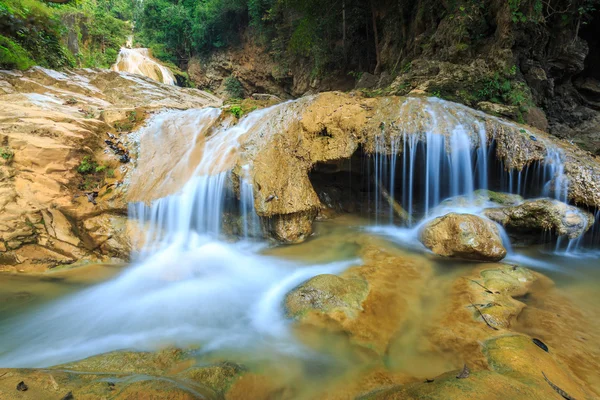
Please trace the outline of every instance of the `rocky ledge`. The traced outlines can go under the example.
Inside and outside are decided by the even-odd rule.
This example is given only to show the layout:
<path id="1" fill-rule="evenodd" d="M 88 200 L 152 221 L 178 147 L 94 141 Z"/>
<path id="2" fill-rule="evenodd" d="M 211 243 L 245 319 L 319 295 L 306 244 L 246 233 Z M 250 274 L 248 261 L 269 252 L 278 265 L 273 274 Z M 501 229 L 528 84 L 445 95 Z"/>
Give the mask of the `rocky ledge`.
<path id="1" fill-rule="evenodd" d="M 61 73 L 37 67 L 25 72 L 0 71 L 0 222 L 0 271 L 42 272 L 58 266 L 78 263 L 128 260 L 130 248 L 123 180 L 131 169 L 128 152 L 120 135 L 143 122 L 149 113 L 164 108 L 188 108 L 220 105 L 220 100 L 206 93 L 192 89 L 183 89 L 161 84 L 141 76 L 100 70 L 78 70 Z"/>

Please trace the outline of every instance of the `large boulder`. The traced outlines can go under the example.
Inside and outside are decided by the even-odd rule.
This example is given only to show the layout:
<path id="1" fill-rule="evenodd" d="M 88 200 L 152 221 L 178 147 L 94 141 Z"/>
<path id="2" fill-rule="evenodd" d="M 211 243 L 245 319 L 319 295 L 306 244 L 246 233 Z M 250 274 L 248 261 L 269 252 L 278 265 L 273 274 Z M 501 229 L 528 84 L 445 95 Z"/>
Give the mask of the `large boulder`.
<path id="1" fill-rule="evenodd" d="M 467 214 L 450 213 L 426 223 L 420 230 L 419 239 L 426 247 L 439 256 L 481 261 L 498 261 L 504 258 L 507 252 L 502 243 L 498 227 L 491 221 L 475 215 Z"/>
<path id="2" fill-rule="evenodd" d="M 536 239 L 541 240 L 544 232 L 550 232 L 559 236 L 565 235 L 571 239 L 579 237 L 591 227 L 594 221 L 593 215 L 578 208 L 553 199 L 538 199 L 525 201 L 521 204 L 514 206 L 484 209 L 484 216 L 503 225 L 512 236 L 526 238 L 530 241 Z"/>
<path id="3" fill-rule="evenodd" d="M 335 275 L 327 274 L 323 274 L 314 277 L 289 292 L 285 299 L 286 312 L 289 317 L 298 318 L 310 311 L 315 311 L 327 313 L 335 310 L 339 310 L 349 315 L 353 315 L 362 310 L 362 304 L 366 297 L 369 291 L 367 282 L 363 280 L 355 278 L 343 278 Z"/>

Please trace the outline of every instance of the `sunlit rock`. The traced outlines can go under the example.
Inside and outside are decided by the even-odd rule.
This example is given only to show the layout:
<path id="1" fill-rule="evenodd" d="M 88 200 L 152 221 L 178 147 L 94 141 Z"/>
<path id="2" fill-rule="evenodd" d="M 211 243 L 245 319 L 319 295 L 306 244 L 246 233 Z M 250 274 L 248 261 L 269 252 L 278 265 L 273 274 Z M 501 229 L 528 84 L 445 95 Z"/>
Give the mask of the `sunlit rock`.
<path id="1" fill-rule="evenodd" d="M 343 312 L 349 316 L 355 316 L 357 312 L 362 310 L 362 303 L 365 299 L 368 293 L 368 284 L 363 280 L 352 278 L 344 278 L 333 275 L 319 275 L 305 282 L 290 292 L 286 297 L 285 303 L 288 316 L 295 318 L 300 318 L 309 311 L 317 311 L 325 313 L 333 312 L 337 310 Z"/>
<path id="2" fill-rule="evenodd" d="M 425 246 L 436 254 L 446 257 L 485 261 L 498 261 L 506 256 L 506 250 L 503 246 L 498 227 L 493 222 L 471 214 L 464 214 L 450 213 L 426 223 L 420 230 L 419 239 Z"/>

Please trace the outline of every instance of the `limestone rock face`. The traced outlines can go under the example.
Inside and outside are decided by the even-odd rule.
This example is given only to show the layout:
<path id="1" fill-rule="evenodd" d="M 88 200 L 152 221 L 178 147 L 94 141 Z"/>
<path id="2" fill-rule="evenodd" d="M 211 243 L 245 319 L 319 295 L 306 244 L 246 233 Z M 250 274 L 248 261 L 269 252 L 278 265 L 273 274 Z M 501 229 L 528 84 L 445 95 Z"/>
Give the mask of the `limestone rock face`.
<path id="1" fill-rule="evenodd" d="M 483 261 L 498 261 L 506 256 L 506 250 L 502 243 L 498 228 L 493 222 L 474 215 L 450 213 L 426 223 L 422 228 L 419 237 L 421 242 L 429 249 L 440 256 Z"/>
<path id="2" fill-rule="evenodd" d="M 485 209 L 484 214 L 490 219 L 497 222 L 506 227 L 509 232 L 513 232 L 525 234 L 535 232 L 540 234 L 533 236 L 541 238 L 541 233 L 550 231 L 560 236 L 565 235 L 572 239 L 581 236 L 590 228 L 594 221 L 593 216 L 589 213 L 554 199 L 539 199 L 535 200 L 528 200 L 519 205 L 507 207 Z"/>
<path id="3" fill-rule="evenodd" d="M 121 140 L 115 123 L 124 118 L 133 125 L 142 121 L 149 111 L 165 107 L 178 108 L 201 107 L 208 105 L 220 105 L 220 100 L 204 92 L 161 84 L 145 77 L 108 71 L 92 70 L 79 70 L 59 72 L 37 67 L 25 72 L 0 71 L 0 146 L 3 156 L 0 160 L 0 271 L 23 272 L 42 272 L 63 264 L 70 264 L 84 259 L 91 262 L 109 261 L 113 258 L 127 259 L 130 254 L 124 227 L 127 209 L 122 182 L 133 166 L 129 163 L 124 163 L 106 146 L 107 132 Z M 111 174 L 102 179 L 103 186 L 96 187 L 97 182 L 86 182 L 87 177 L 76 170 L 85 156 L 93 159 Z M 96 205 L 89 201 L 86 192 L 97 192 Z"/>
<path id="4" fill-rule="evenodd" d="M 368 293 L 368 284 L 364 280 L 353 278 L 344 278 L 328 274 L 319 275 L 307 281 L 291 291 L 287 296 L 285 300 L 287 315 L 294 318 L 300 317 L 309 311 L 314 310 L 325 313 L 339 310 L 349 315 L 353 315 L 362 310 L 362 304 Z"/>

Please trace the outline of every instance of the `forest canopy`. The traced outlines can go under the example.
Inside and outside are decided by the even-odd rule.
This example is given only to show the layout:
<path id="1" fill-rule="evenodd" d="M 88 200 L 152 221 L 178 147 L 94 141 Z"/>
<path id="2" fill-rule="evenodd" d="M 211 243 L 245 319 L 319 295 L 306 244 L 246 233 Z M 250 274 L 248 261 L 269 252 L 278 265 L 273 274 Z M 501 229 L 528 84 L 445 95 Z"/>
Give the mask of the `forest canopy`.
<path id="1" fill-rule="evenodd" d="M 73 0 L 64 4 L 48 3 L 38 0 L 0 0 L 0 68 L 17 69 L 25 69 L 34 65 L 57 69 L 68 67 L 97 67 L 108 68 L 116 59 L 119 49 L 125 42 L 127 35 L 131 34 L 131 25 L 128 21 L 132 19 L 133 8 L 129 0 Z"/>

